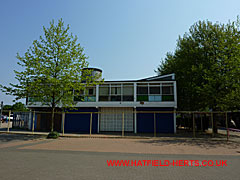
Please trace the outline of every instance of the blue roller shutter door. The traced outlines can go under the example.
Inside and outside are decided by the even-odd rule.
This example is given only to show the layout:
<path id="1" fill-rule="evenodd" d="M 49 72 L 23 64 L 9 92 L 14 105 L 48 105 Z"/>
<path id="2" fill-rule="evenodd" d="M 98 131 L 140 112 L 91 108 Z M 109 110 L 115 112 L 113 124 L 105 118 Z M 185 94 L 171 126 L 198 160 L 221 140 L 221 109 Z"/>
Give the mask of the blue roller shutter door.
<path id="1" fill-rule="evenodd" d="M 76 114 L 70 113 L 66 113 L 65 118 L 65 132 L 68 133 L 90 133 L 90 113 L 89 114 L 81 113 Z M 95 113 L 93 113 L 92 120 L 92 133 L 97 133 L 98 123 L 98 115 Z M 85 112 L 91 112 L 90 110 L 85 110 Z"/>
<path id="2" fill-rule="evenodd" d="M 137 113 L 137 132 L 140 133 L 154 133 L 154 113 L 147 113 L 147 111 L 173 111 L 173 108 L 137 108 L 137 111 L 141 111 L 141 113 Z M 156 129 L 157 133 L 174 133 L 174 117 L 173 113 L 156 113 Z M 142 113 L 145 111 L 146 111 L 146 113 Z"/>

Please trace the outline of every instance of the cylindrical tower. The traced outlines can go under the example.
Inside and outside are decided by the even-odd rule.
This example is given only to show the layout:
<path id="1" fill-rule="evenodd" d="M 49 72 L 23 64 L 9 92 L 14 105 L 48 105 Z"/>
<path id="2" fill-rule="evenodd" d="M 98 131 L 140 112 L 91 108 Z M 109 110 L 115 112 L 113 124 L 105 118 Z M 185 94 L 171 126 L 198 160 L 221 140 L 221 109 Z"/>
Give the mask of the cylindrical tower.
<path id="1" fill-rule="evenodd" d="M 102 80 L 102 70 L 98 68 L 84 68 L 83 71 L 83 76 L 94 76 L 98 78 L 95 80 L 100 80 L 98 81 Z"/>

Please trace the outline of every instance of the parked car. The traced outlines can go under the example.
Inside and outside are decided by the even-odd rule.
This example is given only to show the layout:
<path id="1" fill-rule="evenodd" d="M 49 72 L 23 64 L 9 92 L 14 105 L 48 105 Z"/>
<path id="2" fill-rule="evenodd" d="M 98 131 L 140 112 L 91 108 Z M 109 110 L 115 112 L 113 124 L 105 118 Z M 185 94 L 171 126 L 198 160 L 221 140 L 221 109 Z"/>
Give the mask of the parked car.
<path id="1" fill-rule="evenodd" d="M 4 115 L 1 116 L 1 121 L 3 122 L 7 121 L 8 117 Z"/>
<path id="2" fill-rule="evenodd" d="M 2 115 L 1 120 L 3 122 L 8 122 L 9 118 L 7 115 Z M 10 121 L 13 121 L 13 114 L 11 114 L 10 117 Z"/>

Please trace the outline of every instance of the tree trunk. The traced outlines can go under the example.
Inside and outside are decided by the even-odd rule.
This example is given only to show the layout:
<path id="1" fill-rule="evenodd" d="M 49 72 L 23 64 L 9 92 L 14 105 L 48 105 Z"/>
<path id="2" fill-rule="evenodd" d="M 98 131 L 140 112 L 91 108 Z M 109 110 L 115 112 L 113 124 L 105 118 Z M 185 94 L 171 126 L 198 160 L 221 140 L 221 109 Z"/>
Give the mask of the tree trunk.
<path id="1" fill-rule="evenodd" d="M 217 114 L 215 113 L 213 113 L 213 131 L 216 135 L 218 133 L 217 122 L 218 122 L 217 118 Z"/>
<path id="2" fill-rule="evenodd" d="M 213 113 L 213 125 L 212 129 L 215 135 L 216 134 L 218 133 L 217 122 L 217 113 Z M 213 107 L 213 112 L 218 110 L 214 108 Z"/>
<path id="3" fill-rule="evenodd" d="M 51 116 L 52 114 L 51 119 L 51 132 L 55 131 L 54 130 L 54 115 L 55 107 L 53 107 L 52 109 Z"/>
<path id="4" fill-rule="evenodd" d="M 218 133 L 217 122 L 217 113 L 213 113 L 213 125 L 212 129 L 214 134 L 217 134 Z M 216 102 L 214 99 L 214 105 L 212 109 L 213 112 L 215 112 L 219 110 L 216 108 L 217 104 L 216 106 Z"/>

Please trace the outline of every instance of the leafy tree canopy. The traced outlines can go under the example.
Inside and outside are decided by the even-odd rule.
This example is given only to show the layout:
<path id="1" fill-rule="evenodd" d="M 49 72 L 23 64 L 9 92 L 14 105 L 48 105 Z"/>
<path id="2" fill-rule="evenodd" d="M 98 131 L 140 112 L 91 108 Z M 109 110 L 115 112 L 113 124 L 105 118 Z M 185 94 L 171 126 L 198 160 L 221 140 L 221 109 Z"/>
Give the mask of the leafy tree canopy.
<path id="1" fill-rule="evenodd" d="M 28 110 L 24 104 L 20 102 L 16 102 L 16 103 L 12 105 L 12 111 L 20 111 L 18 112 L 28 111 Z"/>
<path id="2" fill-rule="evenodd" d="M 20 102 L 16 102 L 15 104 L 11 105 L 5 105 L 3 106 L 3 110 L 8 110 L 21 112 L 25 111 L 29 111 L 28 110 L 24 104 Z"/>
<path id="3" fill-rule="evenodd" d="M 3 110 L 9 110 L 7 111 L 12 110 L 12 105 L 4 105 L 3 108 Z"/>
<path id="4" fill-rule="evenodd" d="M 85 55 L 83 47 L 77 42 L 78 38 L 69 33 L 69 25 L 65 26 L 63 21 L 61 18 L 56 25 L 52 20 L 49 28 L 43 27 L 44 36 L 40 36 L 40 40 L 35 40 L 32 45 L 22 57 L 17 53 L 18 64 L 22 67 L 23 71 L 15 71 L 16 77 L 18 84 L 10 84 L 11 87 L 1 86 L 2 91 L 8 94 L 16 96 L 16 99 L 29 98 L 29 100 L 34 97 L 34 101 L 42 102 L 42 105 L 48 105 L 52 110 L 52 132 L 53 128 L 54 111 L 56 107 L 74 107 L 75 103 L 72 96 L 75 96 L 81 95 L 81 92 L 86 89 L 86 87 L 95 85 L 100 83 L 97 76 L 91 76 L 91 71 L 84 70 L 84 68 L 88 67 L 87 56 Z"/>
<path id="5" fill-rule="evenodd" d="M 237 20 L 233 22 L 228 22 L 227 24 L 215 23 L 208 21 L 199 21 L 189 28 L 189 32 L 185 33 L 183 37 L 179 37 L 175 52 L 167 54 L 164 60 L 162 60 L 156 72 L 162 75 L 170 73 L 175 73 L 178 87 L 178 108 L 184 110 L 235 110 L 240 108 L 240 27 L 240 22 L 238 17 Z"/>

